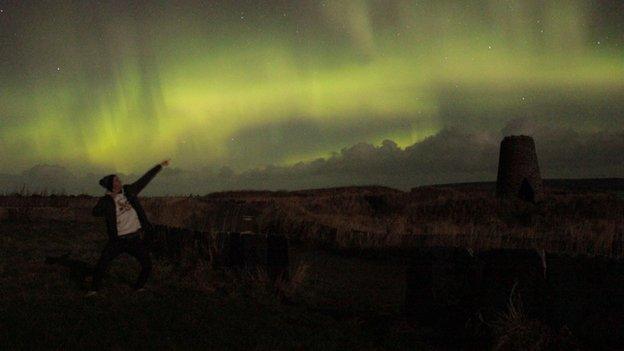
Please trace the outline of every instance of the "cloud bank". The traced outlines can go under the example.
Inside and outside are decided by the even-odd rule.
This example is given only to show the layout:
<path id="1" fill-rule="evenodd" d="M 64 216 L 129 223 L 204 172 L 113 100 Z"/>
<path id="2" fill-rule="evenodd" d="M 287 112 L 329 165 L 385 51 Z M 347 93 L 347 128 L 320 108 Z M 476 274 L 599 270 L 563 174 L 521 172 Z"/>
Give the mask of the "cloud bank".
<path id="1" fill-rule="evenodd" d="M 456 127 L 446 128 L 434 135 L 402 149 L 393 140 L 384 140 L 379 146 L 368 143 L 356 143 L 337 152 L 331 156 L 285 166 L 268 165 L 237 172 L 228 167 L 206 168 L 200 171 L 182 169 L 174 167 L 164 169 L 143 192 L 145 196 L 203 194 L 215 191 L 249 189 L 286 190 L 354 185 L 383 185 L 403 189 L 421 185 L 462 182 L 491 181 L 496 179 L 499 143 L 504 135 L 531 134 L 535 139 L 541 171 L 544 178 L 571 178 L 624 177 L 624 130 L 579 132 L 569 128 L 560 128 L 537 119 L 517 118 L 508 122 L 501 131 L 467 131 Z M 105 191 L 96 183 L 103 174 L 90 173 L 77 175 L 60 166 L 52 165 L 37 165 L 19 174 L 0 174 L 0 191 L 7 193 L 15 192 L 24 186 L 31 191 L 63 192 L 67 194 L 84 194 L 99 195 Z M 141 174 L 118 174 L 124 182 L 132 182 Z"/>

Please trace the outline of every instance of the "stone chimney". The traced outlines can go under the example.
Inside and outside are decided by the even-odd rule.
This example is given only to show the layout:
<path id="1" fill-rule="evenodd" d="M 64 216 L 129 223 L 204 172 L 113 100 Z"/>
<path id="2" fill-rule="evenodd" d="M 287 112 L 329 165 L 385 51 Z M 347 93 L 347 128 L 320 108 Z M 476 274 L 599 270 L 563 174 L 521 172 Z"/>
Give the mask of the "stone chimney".
<path id="1" fill-rule="evenodd" d="M 497 182 L 497 196 L 503 198 L 517 197 L 526 201 L 534 202 L 540 199 L 543 194 L 543 188 L 534 141 L 532 137 L 523 135 L 517 136 L 507 136 L 501 141 Z"/>

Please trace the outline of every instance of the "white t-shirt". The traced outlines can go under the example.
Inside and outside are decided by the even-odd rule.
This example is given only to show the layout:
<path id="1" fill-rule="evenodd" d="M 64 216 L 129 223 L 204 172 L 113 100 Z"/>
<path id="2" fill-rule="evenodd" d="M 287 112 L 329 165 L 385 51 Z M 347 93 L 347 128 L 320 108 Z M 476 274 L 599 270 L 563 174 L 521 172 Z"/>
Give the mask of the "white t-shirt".
<path id="1" fill-rule="evenodd" d="M 141 225 L 137 213 L 122 192 L 114 196 L 114 200 L 116 207 L 116 214 L 117 228 L 118 236 L 120 236 L 134 232 L 141 228 Z"/>

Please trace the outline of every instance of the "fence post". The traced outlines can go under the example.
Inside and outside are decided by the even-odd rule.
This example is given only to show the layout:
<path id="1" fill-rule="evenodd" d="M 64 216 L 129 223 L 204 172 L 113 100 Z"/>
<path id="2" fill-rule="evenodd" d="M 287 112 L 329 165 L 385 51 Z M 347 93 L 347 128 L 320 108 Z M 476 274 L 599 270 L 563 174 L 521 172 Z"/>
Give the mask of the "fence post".
<path id="1" fill-rule="evenodd" d="M 433 302 L 432 285 L 433 285 L 432 266 L 432 258 L 426 248 L 413 249 L 406 272 L 406 285 L 404 309 L 406 314 L 414 317 L 418 320 L 425 320 L 429 312 L 428 310 Z"/>
<path id="2" fill-rule="evenodd" d="M 280 279 L 288 280 L 289 276 L 288 269 L 289 265 L 288 240 L 283 236 L 273 235 L 269 234 L 267 237 L 267 265 L 269 277 L 273 281 Z"/>

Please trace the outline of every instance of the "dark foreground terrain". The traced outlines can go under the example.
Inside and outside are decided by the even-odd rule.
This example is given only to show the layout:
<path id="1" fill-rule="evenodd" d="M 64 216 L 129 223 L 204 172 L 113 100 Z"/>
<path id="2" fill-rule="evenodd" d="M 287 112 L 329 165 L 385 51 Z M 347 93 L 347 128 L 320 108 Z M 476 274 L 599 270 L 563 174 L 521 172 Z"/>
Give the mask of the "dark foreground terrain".
<path id="1" fill-rule="evenodd" d="M 285 235 L 290 242 L 290 282 L 273 286 L 263 270 L 237 270 L 212 267 L 220 260 L 204 249 L 217 243 L 214 239 L 195 241 L 184 234 L 155 242 L 153 272 L 145 292 L 133 293 L 130 288 L 140 267 L 132 257 L 120 256 L 111 266 L 100 295 L 85 298 L 89 272 L 107 241 L 104 224 L 90 213 L 96 199 L 90 196 L 0 195 L 0 349 L 324 349 L 441 349 L 554 350 L 621 349 L 624 344 L 624 207 L 619 186 L 609 183 L 599 192 L 589 180 L 587 190 L 572 181 L 553 185 L 539 204 L 497 200 L 490 191 L 476 185 L 416 188 L 409 192 L 377 187 L 322 189 L 312 191 L 216 193 L 201 198 L 144 198 L 149 216 L 159 226 L 206 239 L 213 234 L 246 229 L 242 217 L 254 218 L 253 231 Z"/>
<path id="2" fill-rule="evenodd" d="M 44 223 L 4 222 L 0 228 L 0 348 L 5 349 L 320 349 L 324 350 L 365 349 L 453 349 L 548 350 L 617 349 L 621 334 L 622 288 L 605 289 L 606 282 L 622 283 L 621 273 L 609 278 L 601 269 L 578 261 L 581 266 L 564 265 L 565 275 L 558 274 L 556 265 L 549 266 L 560 278 L 551 281 L 553 293 L 540 293 L 532 298 L 519 287 L 513 297 L 495 270 L 501 261 L 482 272 L 481 286 L 495 289 L 478 293 L 466 278 L 472 260 L 464 249 L 428 251 L 425 265 L 433 264 L 432 269 L 423 271 L 414 262 L 415 257 L 360 254 L 291 247 L 291 282 L 279 287 L 279 296 L 262 271 L 248 272 L 212 268 L 209 262 L 188 254 L 176 263 L 166 259 L 154 260 L 154 267 L 147 291 L 133 294 L 130 287 L 139 269 L 138 263 L 128 256 L 120 256 L 112 265 L 104 281 L 104 289 L 96 297 L 84 297 L 89 278 L 84 279 L 103 246 L 105 234 L 101 225 L 53 221 Z M 543 306 L 553 324 L 530 316 L 530 307 Z M 482 308 L 500 298 L 506 306 L 508 296 L 510 304 L 497 312 Z M 465 301 L 476 301 L 482 311 L 474 315 Z M 508 263 L 523 275 L 524 263 L 516 260 Z M 539 259 L 531 278 L 529 282 L 542 275 Z M 492 259 L 496 251 L 480 254 L 482 259 Z M 515 299 L 523 294 L 525 304 Z"/>
<path id="3" fill-rule="evenodd" d="M 52 222 L 44 224 L 20 223 L 2 223 L 0 230 L 0 349 L 187 349 L 346 349 L 431 349 L 424 337 L 426 330 L 407 324 L 400 314 L 404 291 L 404 263 L 396 261 L 372 262 L 353 258 L 349 259 L 313 252 L 292 252 L 292 265 L 296 281 L 288 292 L 288 301 L 281 301 L 273 294 L 261 275 L 241 276 L 227 270 L 217 271 L 200 262 L 181 262 L 177 265 L 163 261 L 155 261 L 147 292 L 133 294 L 130 287 L 139 269 L 138 263 L 128 256 L 121 256 L 112 264 L 100 295 L 88 299 L 79 282 L 82 265 L 70 259 L 94 264 L 104 244 L 105 233 L 100 225 Z M 69 266 L 45 263 L 46 256 L 60 256 L 70 251 L 69 260 L 64 261 Z"/>

